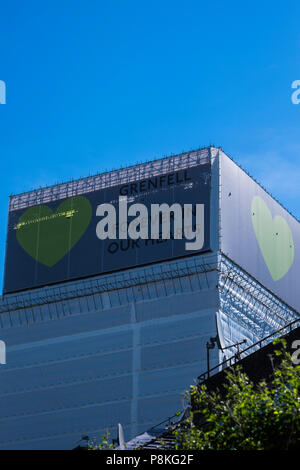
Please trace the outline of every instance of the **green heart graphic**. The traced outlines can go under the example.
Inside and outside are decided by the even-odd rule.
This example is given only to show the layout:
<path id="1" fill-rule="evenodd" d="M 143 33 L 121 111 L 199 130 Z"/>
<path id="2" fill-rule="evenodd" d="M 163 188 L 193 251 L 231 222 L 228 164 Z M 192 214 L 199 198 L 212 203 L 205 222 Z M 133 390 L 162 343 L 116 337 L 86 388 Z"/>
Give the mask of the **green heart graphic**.
<path id="1" fill-rule="evenodd" d="M 32 258 L 49 267 L 53 266 L 68 253 L 71 249 L 79 240 L 85 232 L 90 222 L 92 215 L 92 208 L 89 200 L 82 196 L 76 196 L 68 199 L 62 202 L 57 208 L 55 212 L 48 206 L 43 205 L 32 207 L 25 211 L 19 219 L 16 230 L 17 240 L 22 247 Z"/>
<path id="2" fill-rule="evenodd" d="M 276 215 L 273 219 L 270 211 L 264 200 L 257 196 L 255 196 L 252 201 L 251 211 L 252 213 L 252 222 L 256 237 L 262 254 L 269 271 L 274 281 L 278 281 L 280 279 L 289 271 L 294 259 L 294 245 L 292 233 L 288 224 L 284 218 L 278 215 Z"/>

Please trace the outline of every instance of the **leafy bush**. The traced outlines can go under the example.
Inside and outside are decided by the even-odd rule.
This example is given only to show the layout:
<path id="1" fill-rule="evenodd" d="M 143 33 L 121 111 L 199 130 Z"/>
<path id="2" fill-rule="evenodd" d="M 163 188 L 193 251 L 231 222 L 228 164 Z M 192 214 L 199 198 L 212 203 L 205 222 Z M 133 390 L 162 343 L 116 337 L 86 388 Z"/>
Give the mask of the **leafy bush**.
<path id="1" fill-rule="evenodd" d="M 193 402 L 193 409 L 183 424 L 175 432 L 177 449 L 222 450 L 249 450 L 253 449 L 276 450 L 283 449 L 287 450 L 300 448 L 300 366 L 293 365 L 290 355 L 286 351 L 282 340 L 283 348 L 276 350 L 275 355 L 283 355 L 279 366 L 273 370 L 273 374 L 268 383 L 264 380 L 255 386 L 240 368 L 232 368 L 227 373 L 223 391 L 209 392 L 206 386 L 191 386 L 189 400 Z"/>

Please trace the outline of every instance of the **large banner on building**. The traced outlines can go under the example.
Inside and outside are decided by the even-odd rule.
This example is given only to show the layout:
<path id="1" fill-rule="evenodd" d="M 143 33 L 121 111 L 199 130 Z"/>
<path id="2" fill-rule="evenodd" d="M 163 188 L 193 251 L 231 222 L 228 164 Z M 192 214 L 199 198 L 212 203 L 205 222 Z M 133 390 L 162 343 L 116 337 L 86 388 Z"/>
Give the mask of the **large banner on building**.
<path id="1" fill-rule="evenodd" d="M 117 186 L 110 187 L 41 205 L 10 211 L 9 215 L 4 284 L 4 293 L 14 292 L 26 289 L 134 267 L 209 250 L 210 246 L 210 163 L 205 163 L 193 167 Z"/>
<path id="2" fill-rule="evenodd" d="M 300 262 L 300 223 L 258 184 L 228 157 L 220 151 L 221 199 L 220 216 L 220 244 L 222 252 L 235 262 L 262 284 L 286 303 L 300 312 L 300 293 L 299 284 Z"/>

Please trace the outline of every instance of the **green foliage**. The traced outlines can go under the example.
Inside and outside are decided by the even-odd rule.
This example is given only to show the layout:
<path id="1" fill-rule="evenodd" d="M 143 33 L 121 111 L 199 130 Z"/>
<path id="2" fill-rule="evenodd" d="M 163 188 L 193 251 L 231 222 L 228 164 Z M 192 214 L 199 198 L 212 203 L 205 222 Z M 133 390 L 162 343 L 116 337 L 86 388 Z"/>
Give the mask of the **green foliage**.
<path id="1" fill-rule="evenodd" d="M 300 449 L 300 366 L 292 365 L 291 356 L 285 351 L 285 344 L 281 341 L 282 347 L 275 352 L 276 355 L 282 355 L 280 366 L 273 370 L 273 376 L 269 382 L 263 381 L 255 386 L 239 368 L 230 369 L 226 375 L 225 392 L 208 392 L 206 385 L 191 387 L 188 399 L 194 403 L 193 409 L 183 425 L 175 431 L 177 449 L 222 450 L 241 450 L 262 449 L 266 450 L 293 449 Z"/>
<path id="2" fill-rule="evenodd" d="M 91 442 L 89 442 L 88 446 L 88 450 L 107 450 L 114 449 L 114 445 L 109 441 L 110 439 L 110 434 L 108 430 L 107 429 L 106 434 L 102 435 L 101 438 L 102 440 L 99 442 L 95 441 L 97 440 L 95 439 Z"/>

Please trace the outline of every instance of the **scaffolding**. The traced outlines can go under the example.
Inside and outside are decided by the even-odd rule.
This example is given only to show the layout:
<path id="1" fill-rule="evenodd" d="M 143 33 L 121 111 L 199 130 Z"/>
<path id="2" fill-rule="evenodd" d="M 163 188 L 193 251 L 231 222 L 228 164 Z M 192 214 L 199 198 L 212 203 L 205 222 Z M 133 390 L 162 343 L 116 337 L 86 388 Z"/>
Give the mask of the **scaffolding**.
<path id="1" fill-rule="evenodd" d="M 70 315 L 79 310 L 73 306 L 75 302 L 81 313 L 86 313 L 104 308 L 102 295 L 107 294 L 108 307 L 123 306 L 131 302 L 146 300 L 153 298 L 211 288 L 216 286 L 216 280 L 209 275 L 218 271 L 217 255 L 186 257 L 176 261 L 166 262 L 139 268 L 135 268 L 114 274 L 98 276 L 73 282 L 68 282 L 13 294 L 4 295 L 0 299 L 0 327 L 4 327 L 3 314 L 8 314 L 8 326 L 14 326 L 21 323 L 19 313 L 23 311 L 30 312 L 31 321 L 43 320 L 43 306 L 55 313 L 53 317 Z M 81 308 L 81 299 L 85 299 L 84 308 Z M 25 321 L 29 323 L 29 315 L 25 315 Z M 11 315 L 14 314 L 14 322 Z"/>
<path id="2" fill-rule="evenodd" d="M 209 163 L 211 158 L 210 147 L 208 147 L 168 157 L 126 167 L 71 181 L 55 185 L 34 190 L 17 195 L 11 195 L 9 203 L 9 212 L 58 200 L 92 192 L 113 186 L 129 183 L 188 168 L 202 164 Z"/>
<path id="3" fill-rule="evenodd" d="M 112 274 L 97 276 L 72 282 L 68 282 L 13 294 L 8 294 L 0 298 L 0 328 L 16 326 L 28 323 L 67 316 L 76 313 L 88 313 L 93 311 L 127 305 L 131 302 L 141 301 L 178 294 L 218 288 L 219 302 L 219 310 L 228 317 L 258 339 L 262 338 L 299 317 L 297 312 L 269 291 L 255 279 L 221 253 L 217 255 L 212 253 L 195 255 L 177 260 L 150 265 L 142 268 L 135 268 Z"/>
<path id="4" fill-rule="evenodd" d="M 233 319 L 258 338 L 262 338 L 296 319 L 299 315 L 296 310 L 289 306 L 263 286 L 255 279 L 234 263 L 222 253 L 220 259 L 220 275 L 219 280 L 220 302 L 220 310 L 226 315 Z"/>

